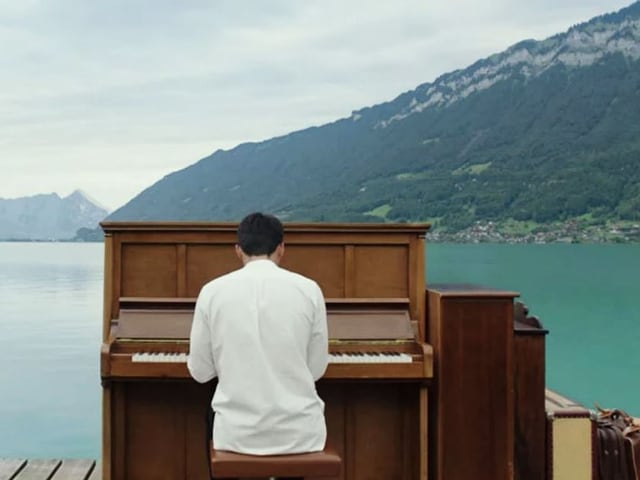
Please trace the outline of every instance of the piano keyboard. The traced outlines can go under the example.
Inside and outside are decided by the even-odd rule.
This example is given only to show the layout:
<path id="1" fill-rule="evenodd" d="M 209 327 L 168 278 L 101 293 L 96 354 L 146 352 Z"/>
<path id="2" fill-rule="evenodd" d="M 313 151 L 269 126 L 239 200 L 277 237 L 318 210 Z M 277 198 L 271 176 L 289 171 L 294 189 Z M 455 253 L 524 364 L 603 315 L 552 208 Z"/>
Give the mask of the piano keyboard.
<path id="1" fill-rule="evenodd" d="M 351 352 L 347 353 L 329 353 L 329 363 L 412 363 L 412 357 L 407 354 L 395 352 L 364 352 L 354 353 Z"/>
<path id="2" fill-rule="evenodd" d="M 381 352 L 377 353 L 373 352 L 351 353 L 333 353 L 329 354 L 329 363 L 412 363 L 412 357 L 408 354 L 393 352 Z M 134 353 L 132 356 L 132 362 L 139 363 L 187 363 L 187 353 L 174 353 L 154 352 L 152 353 Z"/>
<path id="3" fill-rule="evenodd" d="M 176 353 L 156 352 L 151 353 L 134 353 L 132 356 L 132 362 L 139 363 L 186 363 L 188 355 L 185 353 Z"/>

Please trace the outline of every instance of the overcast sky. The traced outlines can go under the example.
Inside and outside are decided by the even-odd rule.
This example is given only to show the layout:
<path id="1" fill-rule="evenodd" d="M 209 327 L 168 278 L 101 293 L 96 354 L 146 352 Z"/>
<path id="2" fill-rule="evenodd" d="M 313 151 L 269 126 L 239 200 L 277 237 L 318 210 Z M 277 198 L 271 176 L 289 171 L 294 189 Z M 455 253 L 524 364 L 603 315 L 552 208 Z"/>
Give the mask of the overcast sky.
<path id="1" fill-rule="evenodd" d="M 349 116 L 353 110 L 391 100 L 401 93 L 528 38 L 543 39 L 588 19 L 630 5 L 630 0 L 334 0 L 172 0 L 0 0 L 0 199 L 55 192 L 64 197 L 79 187 L 110 210 L 118 207 L 167 174 L 186 167 L 218 149 L 229 149 L 240 143 L 261 140 Z"/>

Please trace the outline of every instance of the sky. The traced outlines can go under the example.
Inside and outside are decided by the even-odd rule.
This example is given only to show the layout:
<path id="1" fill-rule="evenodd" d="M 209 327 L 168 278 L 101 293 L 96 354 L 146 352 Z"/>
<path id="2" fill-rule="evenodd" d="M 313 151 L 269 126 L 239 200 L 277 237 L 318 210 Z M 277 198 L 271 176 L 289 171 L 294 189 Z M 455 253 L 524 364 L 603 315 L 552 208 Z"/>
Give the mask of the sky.
<path id="1" fill-rule="evenodd" d="M 591 18 L 630 5 L 632 0 L 384 0 L 18 0 L 0 0 L 0 198 L 15 198 L 53 192 L 65 197 L 79 188 L 109 210 L 116 209 L 171 172 L 183 169 L 219 149 L 230 149 L 241 143 L 262 140 L 347 117 L 355 110 L 394 99 L 398 95 L 526 39 L 541 40 Z"/>

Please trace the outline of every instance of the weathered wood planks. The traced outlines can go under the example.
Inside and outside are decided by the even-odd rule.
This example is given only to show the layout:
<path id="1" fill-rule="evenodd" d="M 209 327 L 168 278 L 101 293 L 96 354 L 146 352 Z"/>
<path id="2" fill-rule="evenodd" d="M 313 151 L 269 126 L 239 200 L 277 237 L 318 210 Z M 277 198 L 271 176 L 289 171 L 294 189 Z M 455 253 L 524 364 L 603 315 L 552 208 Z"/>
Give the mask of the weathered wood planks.
<path id="1" fill-rule="evenodd" d="M 67 460 L 51 459 L 35 459 L 31 460 L 23 459 L 6 459 L 0 458 L 0 480 L 101 480 L 101 472 L 99 467 L 94 460 L 82 459 L 71 459 Z"/>

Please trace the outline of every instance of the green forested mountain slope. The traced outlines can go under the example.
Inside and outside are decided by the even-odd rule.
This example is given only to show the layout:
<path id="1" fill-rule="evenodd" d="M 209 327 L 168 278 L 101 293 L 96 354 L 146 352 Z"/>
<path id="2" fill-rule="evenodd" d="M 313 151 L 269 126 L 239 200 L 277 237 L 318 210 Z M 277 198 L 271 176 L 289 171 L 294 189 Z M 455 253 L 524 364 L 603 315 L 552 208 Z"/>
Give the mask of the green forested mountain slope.
<path id="1" fill-rule="evenodd" d="M 229 151 L 219 151 L 183 170 L 168 175 L 112 214 L 108 220 L 234 220 L 255 209 L 270 211 L 290 220 L 339 221 L 434 221 L 440 228 L 454 231 L 468 226 L 477 220 L 550 222 L 583 216 L 595 219 L 640 219 L 640 2 L 613 14 L 601 16 L 541 42 L 529 40 L 403 94 L 392 101 L 355 112 L 349 118 L 258 143 L 243 144 Z"/>

